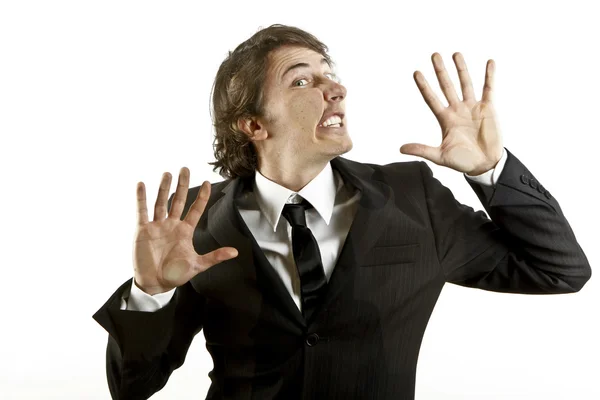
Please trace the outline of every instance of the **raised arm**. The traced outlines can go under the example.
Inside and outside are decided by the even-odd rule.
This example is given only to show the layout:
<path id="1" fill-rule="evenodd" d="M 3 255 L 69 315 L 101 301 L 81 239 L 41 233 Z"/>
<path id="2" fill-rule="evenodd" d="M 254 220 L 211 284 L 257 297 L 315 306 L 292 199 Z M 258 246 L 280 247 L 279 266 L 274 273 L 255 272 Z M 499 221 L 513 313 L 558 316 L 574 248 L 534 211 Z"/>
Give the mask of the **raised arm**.
<path id="1" fill-rule="evenodd" d="M 112 399 L 147 399 L 154 393 L 164 387 L 172 372 L 183 364 L 189 347 L 195 335 L 202 329 L 205 299 L 195 291 L 189 282 L 192 277 L 223 261 L 238 256 L 234 248 L 220 248 L 204 255 L 197 254 L 192 241 L 194 230 L 204 210 L 211 191 L 210 182 L 204 182 L 195 201 L 191 204 L 184 218 L 182 214 L 186 202 L 189 182 L 189 170 L 184 166 L 181 170 L 176 193 L 167 200 L 171 179 L 169 172 L 163 175 L 155 208 L 154 221 L 148 222 L 144 184 L 139 182 L 137 190 L 138 210 L 138 223 L 134 244 L 134 279 L 139 288 L 150 295 L 167 292 L 175 288 L 173 297 L 166 306 L 154 312 L 120 310 L 121 299 L 133 285 L 132 279 L 125 282 L 97 312 L 93 318 L 109 332 L 107 347 L 106 362 L 108 384 Z"/>
<path id="2" fill-rule="evenodd" d="M 467 179 L 490 216 L 491 221 L 483 211 L 477 211 L 456 201 L 450 190 L 444 186 L 435 178 L 426 163 L 421 163 L 427 203 L 439 261 L 448 282 L 464 286 L 499 292 L 531 294 L 551 294 L 578 292 L 591 277 L 590 265 L 556 199 L 538 182 L 527 168 L 508 150 L 508 158 L 495 187 L 481 185 Z"/>

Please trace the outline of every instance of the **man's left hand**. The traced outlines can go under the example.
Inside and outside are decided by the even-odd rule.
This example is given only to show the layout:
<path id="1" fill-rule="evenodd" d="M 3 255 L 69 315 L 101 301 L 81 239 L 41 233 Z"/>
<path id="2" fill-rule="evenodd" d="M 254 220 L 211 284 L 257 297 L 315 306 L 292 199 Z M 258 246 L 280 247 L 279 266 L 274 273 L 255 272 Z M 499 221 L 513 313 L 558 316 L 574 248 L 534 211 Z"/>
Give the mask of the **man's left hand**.
<path id="1" fill-rule="evenodd" d="M 442 132 L 442 142 L 440 146 L 433 147 L 417 143 L 404 144 L 400 149 L 401 153 L 423 157 L 439 165 L 445 166 L 470 175 L 479 175 L 495 167 L 503 153 L 503 146 L 492 103 L 493 83 L 495 64 L 492 59 L 487 61 L 485 80 L 481 101 L 476 101 L 471 80 L 463 56 L 458 52 L 453 54 L 461 85 L 463 100 L 460 100 L 444 66 L 441 55 L 437 52 L 432 55 L 432 61 L 441 89 L 449 103 L 449 107 L 444 107 L 430 87 L 420 71 L 415 71 L 413 77 L 425 101 L 433 112 L 441 126 Z"/>

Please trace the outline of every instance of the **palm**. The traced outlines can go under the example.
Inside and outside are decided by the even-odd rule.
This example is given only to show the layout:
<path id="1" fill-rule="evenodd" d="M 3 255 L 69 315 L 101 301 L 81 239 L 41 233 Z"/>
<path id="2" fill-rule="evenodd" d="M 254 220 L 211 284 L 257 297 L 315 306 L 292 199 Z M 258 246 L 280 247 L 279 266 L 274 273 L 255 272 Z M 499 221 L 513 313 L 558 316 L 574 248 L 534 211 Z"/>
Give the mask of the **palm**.
<path id="1" fill-rule="evenodd" d="M 134 248 L 134 260 L 136 265 L 144 265 L 149 273 L 143 283 L 149 287 L 177 287 L 187 282 L 195 270 L 201 270 L 201 265 L 198 264 L 198 256 L 193 247 L 189 225 L 184 225 L 172 219 L 167 219 L 162 221 L 153 221 L 138 230 Z"/>
<path id="2" fill-rule="evenodd" d="M 187 196 L 189 181 L 189 170 L 183 166 L 180 172 L 178 184 L 168 216 L 166 216 L 168 191 L 171 183 L 171 176 L 168 172 L 163 175 L 155 207 L 154 220 L 149 223 L 146 205 L 145 186 L 138 184 L 137 194 L 138 208 L 138 221 L 133 250 L 135 281 L 143 290 L 150 294 L 165 292 L 186 283 L 197 274 L 202 272 L 218 263 L 237 256 L 237 249 L 230 247 L 223 247 L 203 255 L 197 254 L 192 243 L 193 234 L 210 196 L 210 183 L 204 182 L 194 202 L 190 206 L 185 218 L 181 221 L 181 216 Z"/>
<path id="3" fill-rule="evenodd" d="M 495 113 L 491 103 L 487 104 L 480 102 L 472 104 L 460 102 L 455 109 L 448 107 L 440 116 L 439 120 L 442 131 L 442 142 L 439 148 L 439 164 L 447 166 L 458 171 L 467 172 L 476 170 L 478 166 L 486 163 L 488 154 L 500 157 L 502 153 L 502 147 L 496 127 Z M 496 153 L 496 149 L 500 149 L 499 154 Z"/>
<path id="4" fill-rule="evenodd" d="M 442 142 L 438 148 L 416 143 L 405 144 L 400 149 L 402 153 L 415 155 L 423 157 L 439 165 L 443 165 L 461 172 L 469 173 L 475 175 L 493 168 L 502 155 L 502 143 L 493 105 L 491 101 L 493 81 L 493 61 L 489 60 L 486 76 L 486 80 L 481 101 L 476 101 L 468 71 L 460 53 L 455 53 L 454 58 L 460 78 L 463 96 L 463 100 L 459 99 L 449 78 L 439 54 L 435 53 L 432 58 L 441 88 L 449 103 L 448 107 L 444 107 L 427 83 L 424 77 L 417 71 L 414 75 L 415 80 L 426 102 L 432 110 L 440 125 L 442 132 Z"/>

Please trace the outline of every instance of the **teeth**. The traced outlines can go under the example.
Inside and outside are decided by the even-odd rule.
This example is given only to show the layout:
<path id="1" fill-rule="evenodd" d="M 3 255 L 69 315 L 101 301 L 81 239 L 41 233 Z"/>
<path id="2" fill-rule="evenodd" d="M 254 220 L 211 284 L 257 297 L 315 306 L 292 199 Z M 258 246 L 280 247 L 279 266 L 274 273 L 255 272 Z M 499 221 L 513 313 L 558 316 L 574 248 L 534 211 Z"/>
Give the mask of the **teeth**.
<path id="1" fill-rule="evenodd" d="M 322 126 L 325 127 L 335 124 L 341 124 L 342 120 L 341 119 L 338 115 L 334 115 L 323 122 Z"/>

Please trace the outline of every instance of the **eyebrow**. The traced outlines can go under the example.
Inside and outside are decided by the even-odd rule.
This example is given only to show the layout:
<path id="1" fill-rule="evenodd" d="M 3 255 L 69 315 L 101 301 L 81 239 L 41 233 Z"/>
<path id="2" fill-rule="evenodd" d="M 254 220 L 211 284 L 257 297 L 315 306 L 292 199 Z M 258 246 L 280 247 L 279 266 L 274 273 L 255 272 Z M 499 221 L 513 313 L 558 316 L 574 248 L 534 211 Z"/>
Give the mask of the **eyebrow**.
<path id="1" fill-rule="evenodd" d="M 302 62 L 293 65 L 287 68 L 285 72 L 284 72 L 282 76 L 282 80 L 288 72 L 292 71 L 294 69 L 306 67 L 310 67 L 311 66 L 307 63 Z M 327 59 L 323 58 L 321 60 L 321 64 L 327 64 L 331 69 L 331 66 Z"/>

